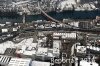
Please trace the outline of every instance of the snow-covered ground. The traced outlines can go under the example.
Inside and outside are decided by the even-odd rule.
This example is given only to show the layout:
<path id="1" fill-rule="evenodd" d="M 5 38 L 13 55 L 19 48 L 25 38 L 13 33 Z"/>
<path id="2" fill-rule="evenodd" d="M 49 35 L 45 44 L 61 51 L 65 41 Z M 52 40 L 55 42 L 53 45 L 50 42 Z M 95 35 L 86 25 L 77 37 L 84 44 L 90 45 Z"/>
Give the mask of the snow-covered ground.
<path id="1" fill-rule="evenodd" d="M 33 38 L 28 38 L 30 39 L 25 39 L 22 41 L 18 43 L 15 43 L 11 41 L 7 41 L 3 43 L 0 44 L 0 54 L 3 54 L 7 48 L 20 48 L 24 46 L 29 46 L 33 45 L 31 46 L 35 45 L 31 43 L 33 43 Z"/>

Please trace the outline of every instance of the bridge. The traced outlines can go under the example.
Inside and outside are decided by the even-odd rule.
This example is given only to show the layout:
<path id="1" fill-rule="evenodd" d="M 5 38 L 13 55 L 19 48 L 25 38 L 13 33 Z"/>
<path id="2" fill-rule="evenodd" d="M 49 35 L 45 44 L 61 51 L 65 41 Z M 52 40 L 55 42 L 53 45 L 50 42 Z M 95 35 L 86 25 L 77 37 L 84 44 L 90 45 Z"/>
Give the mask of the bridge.
<path id="1" fill-rule="evenodd" d="M 63 22 L 57 20 L 50 16 L 44 11 L 43 10 L 41 7 L 39 1 L 38 4 L 38 8 L 42 13 L 44 16 L 48 18 L 52 21 L 58 23 L 65 24 Z M 71 27 L 78 28 L 69 24 L 66 24 L 66 25 Z"/>
<path id="2" fill-rule="evenodd" d="M 38 1 L 38 7 L 39 9 L 43 14 L 45 16 L 51 20 L 58 23 L 61 22 L 57 20 L 48 15 L 45 11 L 44 12 L 40 6 L 40 3 Z"/>

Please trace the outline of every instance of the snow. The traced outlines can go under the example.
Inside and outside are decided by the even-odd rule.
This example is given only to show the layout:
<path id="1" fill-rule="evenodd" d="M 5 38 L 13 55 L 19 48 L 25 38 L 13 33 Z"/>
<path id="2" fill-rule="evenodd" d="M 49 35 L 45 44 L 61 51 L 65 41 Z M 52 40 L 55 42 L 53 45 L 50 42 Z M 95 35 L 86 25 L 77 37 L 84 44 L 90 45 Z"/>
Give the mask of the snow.
<path id="1" fill-rule="evenodd" d="M 18 51 L 16 52 L 21 53 L 24 51 L 26 51 L 26 48 L 29 47 L 29 49 L 31 45 L 32 48 L 36 48 L 37 44 L 38 43 L 31 43 L 33 42 L 33 38 L 28 38 L 30 39 L 25 39 L 19 43 L 16 43 L 16 44 L 11 41 L 7 41 L 3 43 L 0 44 L 0 54 L 4 54 L 5 50 L 8 48 L 18 48 L 23 50 Z M 34 50 L 34 52 L 35 52 L 35 51 Z"/>
<path id="2" fill-rule="evenodd" d="M 36 54 L 36 51 L 34 50 L 30 51 L 24 51 L 23 54 L 26 55 L 32 55 Z"/>
<path id="3" fill-rule="evenodd" d="M 60 51 L 60 49 L 59 51 L 60 47 L 61 41 L 55 41 L 53 47 L 51 51 L 50 48 L 45 48 L 38 45 L 41 45 L 41 42 L 44 42 L 42 41 L 46 39 L 46 36 L 43 40 L 39 40 L 38 43 L 33 43 L 33 38 L 31 38 L 25 39 L 18 43 L 15 43 L 11 41 L 7 41 L 3 43 L 0 44 L 0 54 L 4 54 L 5 50 L 8 48 L 13 48 L 17 49 L 16 52 L 16 54 L 26 55 L 30 55 L 29 56 L 36 54 L 35 55 L 41 56 L 45 56 L 45 55 L 49 57 L 53 57 L 53 54 L 58 54 L 56 55 L 58 56 Z M 50 51 L 49 52 L 49 50 L 50 50 Z M 54 53 L 53 52 L 54 50 Z"/>
<path id="4" fill-rule="evenodd" d="M 36 48 L 38 44 L 39 43 L 32 43 L 30 46 L 34 48 Z"/>
<path id="5" fill-rule="evenodd" d="M 80 62 L 80 66 L 100 66 L 95 62 L 88 62 L 84 60 L 83 60 L 81 61 Z"/>
<path id="6" fill-rule="evenodd" d="M 96 8 L 94 4 L 90 4 L 90 5 L 93 9 L 97 9 Z"/>
<path id="7" fill-rule="evenodd" d="M 81 1 L 82 0 L 77 0 L 77 3 L 80 3 Z"/>
<path id="8" fill-rule="evenodd" d="M 38 47 L 37 55 L 47 55 L 48 49 L 49 48 L 44 48 L 40 47 L 39 49 Z"/>
<path id="9" fill-rule="evenodd" d="M 27 46 L 32 44 L 33 42 L 33 38 L 28 38 L 30 39 L 26 39 L 25 45 L 27 45 Z"/>
<path id="10" fill-rule="evenodd" d="M 0 54 L 4 54 L 4 53 L 6 49 L 6 48 L 2 46 L 4 45 L 0 45 Z"/>
<path id="11" fill-rule="evenodd" d="M 65 1 L 64 1 L 60 4 L 62 5 L 65 4 L 63 5 L 70 4 L 76 4 L 75 0 L 67 0 Z"/>
<path id="12" fill-rule="evenodd" d="M 54 57 L 52 53 L 48 53 L 48 57 Z"/>
<path id="13" fill-rule="evenodd" d="M 26 49 L 26 45 L 23 45 L 22 48 L 23 51 L 27 50 Z"/>
<path id="14" fill-rule="evenodd" d="M 0 46 L 0 54 L 4 54 L 5 50 L 8 48 L 14 48 L 14 46 L 13 42 L 9 41 L 8 41 L 4 43 L 1 43 Z"/>
<path id="15" fill-rule="evenodd" d="M 17 31 L 17 28 L 13 28 L 13 31 Z"/>
<path id="16" fill-rule="evenodd" d="M 74 22 L 70 23 L 70 25 L 77 27 L 79 27 L 79 22 Z"/>
<path id="17" fill-rule="evenodd" d="M 99 47 L 87 46 L 87 48 L 93 50 L 100 51 L 100 48 Z"/>
<path id="18" fill-rule="evenodd" d="M 62 38 L 76 38 L 77 36 L 76 35 L 78 34 L 74 33 L 53 33 L 53 36 L 62 36 Z"/>
<path id="19" fill-rule="evenodd" d="M 36 61 L 32 61 L 32 66 L 50 66 L 50 62 L 44 62 Z"/>
<path id="20" fill-rule="evenodd" d="M 56 39 L 53 43 L 53 52 L 54 56 L 59 56 L 60 52 L 61 41 L 57 40 Z"/>
<path id="21" fill-rule="evenodd" d="M 57 6 L 61 8 L 62 11 L 65 7 L 69 8 L 72 8 L 72 4 L 76 4 L 75 0 L 65 0 L 67 1 L 63 1 Z"/>
<path id="22" fill-rule="evenodd" d="M 5 26 L 5 24 L 0 24 L 1 27 Z"/>
<path id="23" fill-rule="evenodd" d="M 11 58 L 10 62 L 9 62 L 8 66 L 29 66 L 29 65 L 31 61 L 31 59 L 27 58 L 23 59 L 25 58 Z"/>
<path id="24" fill-rule="evenodd" d="M 86 53 L 86 47 L 84 46 L 77 46 L 77 52 L 80 53 Z"/>
<path id="25" fill-rule="evenodd" d="M 8 30 L 9 29 L 6 28 L 2 29 L 2 32 L 8 32 Z"/>

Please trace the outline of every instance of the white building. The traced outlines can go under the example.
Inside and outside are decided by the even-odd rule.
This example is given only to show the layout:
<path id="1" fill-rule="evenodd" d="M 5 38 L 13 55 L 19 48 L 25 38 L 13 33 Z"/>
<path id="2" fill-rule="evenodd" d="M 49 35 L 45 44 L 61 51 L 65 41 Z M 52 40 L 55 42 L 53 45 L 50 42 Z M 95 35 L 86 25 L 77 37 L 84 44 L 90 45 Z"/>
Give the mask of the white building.
<path id="1" fill-rule="evenodd" d="M 77 46 L 77 53 L 82 53 L 86 54 L 86 47 L 84 46 Z"/>
<path id="2" fill-rule="evenodd" d="M 42 48 L 38 48 L 37 53 L 38 56 L 43 56 L 47 55 L 48 49 L 49 48 L 44 48 L 40 47 Z"/>
<path id="3" fill-rule="evenodd" d="M 87 50 L 88 49 L 100 52 L 100 48 L 99 47 L 91 46 L 87 46 Z"/>
<path id="4" fill-rule="evenodd" d="M 36 61 L 32 61 L 32 65 L 30 66 L 50 66 L 50 62 L 46 62 Z"/>
<path id="5" fill-rule="evenodd" d="M 81 61 L 80 62 L 80 66 L 100 66 L 95 62 L 88 62 L 84 60 L 83 60 Z M 75 63 L 75 66 L 78 66 L 78 63 Z"/>
<path id="6" fill-rule="evenodd" d="M 1 43 L 0 48 L 0 54 L 4 54 L 6 49 L 8 48 L 5 48 Z"/>
<path id="7" fill-rule="evenodd" d="M 54 40 L 53 43 L 53 53 L 55 57 L 58 57 L 60 54 L 61 45 L 61 41 L 59 40 Z"/>
<path id="8" fill-rule="evenodd" d="M 12 57 L 8 56 L 0 55 L 0 65 L 4 65 L 4 66 L 8 65 L 9 62 L 11 58 Z"/>
<path id="9" fill-rule="evenodd" d="M 31 62 L 31 59 L 27 58 L 23 59 L 25 58 L 11 58 L 10 62 L 9 62 L 8 66 L 30 66 Z"/>
<path id="10" fill-rule="evenodd" d="M 74 0 L 65 0 L 67 1 L 62 1 L 58 6 L 58 8 L 60 8 L 62 12 L 64 9 L 67 9 L 65 10 L 73 9 L 73 6 L 71 5 L 76 5 L 76 1 Z"/>
<path id="11" fill-rule="evenodd" d="M 17 31 L 18 29 L 17 28 L 13 28 L 13 31 Z"/>
<path id="12" fill-rule="evenodd" d="M 6 25 L 4 24 L 0 24 L 1 27 L 4 27 Z"/>
<path id="13" fill-rule="evenodd" d="M 2 33 L 7 32 L 9 31 L 7 30 L 9 29 L 5 28 L 3 30 L 2 28 Z"/>
<path id="14" fill-rule="evenodd" d="M 74 33 L 59 33 L 55 32 L 54 34 L 53 32 L 53 36 L 61 36 L 63 40 L 64 39 L 76 39 L 77 37 L 77 33 L 72 32 Z"/>

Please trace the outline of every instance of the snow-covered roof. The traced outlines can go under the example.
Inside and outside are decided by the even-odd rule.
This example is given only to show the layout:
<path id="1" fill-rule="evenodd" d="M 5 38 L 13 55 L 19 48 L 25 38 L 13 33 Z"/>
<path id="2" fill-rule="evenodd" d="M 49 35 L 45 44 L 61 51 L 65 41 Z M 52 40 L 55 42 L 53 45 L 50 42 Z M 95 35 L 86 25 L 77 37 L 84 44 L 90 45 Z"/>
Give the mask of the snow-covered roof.
<path id="1" fill-rule="evenodd" d="M 100 48 L 98 47 L 91 46 L 87 46 L 87 49 L 95 50 L 96 51 L 100 51 Z"/>
<path id="2" fill-rule="evenodd" d="M 36 61 L 32 61 L 32 66 L 50 66 L 50 62 L 44 62 Z"/>
<path id="3" fill-rule="evenodd" d="M 26 45 L 31 45 L 33 42 L 33 38 L 28 38 L 30 39 L 26 39 L 25 44 Z"/>
<path id="4" fill-rule="evenodd" d="M 61 41 L 59 40 L 54 40 L 53 43 L 53 48 L 57 48 L 60 49 Z"/>
<path id="5" fill-rule="evenodd" d="M 6 41 L 6 42 L 0 44 L 0 54 L 4 54 L 5 51 L 7 48 L 18 48 L 21 49 L 20 51 L 17 51 L 17 53 L 23 53 L 24 52 L 24 54 L 26 54 L 26 52 L 28 52 L 32 54 L 34 54 L 36 51 L 33 49 L 37 47 L 37 43 L 33 43 L 33 38 L 25 39 L 19 43 L 17 43 L 16 44 L 14 42 L 11 41 Z M 32 50 L 33 52 L 31 53 Z M 30 52 L 28 50 L 30 50 Z M 26 48 L 27 48 L 27 51 Z M 28 53 L 27 54 L 28 54 Z"/>
<path id="6" fill-rule="evenodd" d="M 19 54 L 28 55 L 32 55 L 36 54 L 36 49 L 37 43 L 31 43 L 33 44 L 29 46 L 23 45 L 21 49 L 22 50 L 17 50 L 16 53 Z"/>
<path id="7" fill-rule="evenodd" d="M 63 1 L 57 6 L 60 7 L 63 11 L 64 7 L 68 6 L 69 7 L 73 7 L 70 5 L 75 4 L 76 4 L 75 0 L 65 0 L 67 1 Z"/>
<path id="8" fill-rule="evenodd" d="M 36 51 L 34 50 L 32 51 L 24 51 L 23 54 L 26 55 L 32 55 L 36 54 Z"/>
<path id="9" fill-rule="evenodd" d="M 4 45 L 2 46 L 9 48 L 16 47 L 21 46 L 19 47 L 24 46 L 34 46 L 35 48 L 36 44 L 37 43 L 33 43 L 33 38 L 28 38 L 30 39 L 25 39 L 22 41 L 18 43 L 15 43 L 11 41 L 7 41 L 3 43 L 0 44 L 0 45 Z"/>
<path id="10" fill-rule="evenodd" d="M 61 41 L 57 40 L 55 41 L 53 41 L 53 52 L 54 56 L 59 56 L 60 53 Z"/>
<path id="11" fill-rule="evenodd" d="M 73 26 L 78 27 L 79 27 L 79 22 L 71 22 L 70 24 Z"/>
<path id="12" fill-rule="evenodd" d="M 86 53 L 86 47 L 84 46 L 77 46 L 77 52 L 80 53 Z"/>
<path id="13" fill-rule="evenodd" d="M 13 28 L 13 31 L 17 31 L 17 28 Z"/>
<path id="14" fill-rule="evenodd" d="M 53 33 L 53 36 L 62 36 L 62 38 L 76 38 L 77 36 L 76 35 L 78 34 L 74 33 Z"/>
<path id="15" fill-rule="evenodd" d="M 76 4 L 75 0 L 65 0 L 67 1 L 62 1 L 61 3 L 62 7 L 64 3 L 64 5 L 69 4 Z"/>
<path id="16" fill-rule="evenodd" d="M 3 54 L 7 48 L 14 48 L 14 46 L 13 42 L 9 41 L 5 42 L 0 44 L 0 54 Z"/>
<path id="17" fill-rule="evenodd" d="M 33 43 L 29 46 L 31 46 L 35 48 L 37 47 L 37 43 Z"/>
<path id="18" fill-rule="evenodd" d="M 5 48 L 1 43 L 0 48 L 0 54 L 4 54 L 4 53 L 7 48 Z"/>
<path id="19" fill-rule="evenodd" d="M 38 47 L 37 54 L 38 55 L 47 55 L 48 49 L 49 48 L 44 48 L 40 47 L 39 49 Z"/>
<path id="20" fill-rule="evenodd" d="M 11 58 L 10 62 L 9 62 L 8 66 L 29 66 L 29 65 L 31 61 L 31 59 L 27 58 L 23 59 L 25 58 Z"/>
<path id="21" fill-rule="evenodd" d="M 8 30 L 9 29 L 6 28 L 2 29 L 2 32 L 8 32 Z"/>
<path id="22" fill-rule="evenodd" d="M 5 26 L 5 24 L 0 24 L 0 26 Z"/>
<path id="23" fill-rule="evenodd" d="M 48 57 L 54 57 L 53 53 L 49 53 L 48 51 Z"/>
<path id="24" fill-rule="evenodd" d="M 59 53 L 60 43 L 62 42 L 58 41 L 54 41 L 54 45 L 51 51 L 50 52 L 48 48 L 44 48 L 38 45 L 40 44 L 41 46 L 41 42 L 44 42 L 41 40 L 39 40 L 38 43 L 33 43 L 33 38 L 27 38 L 29 39 L 25 39 L 18 43 L 15 43 L 11 41 L 7 41 L 3 43 L 0 44 L 0 54 L 4 54 L 5 50 L 8 48 L 16 48 L 17 50 L 16 49 L 16 54 L 29 55 L 34 55 L 35 54 L 39 56 L 45 56 L 45 55 L 49 57 L 53 57 L 54 53 L 53 55 L 53 50 L 55 54 L 58 54 Z M 45 37 L 44 39 L 46 39 Z"/>
<path id="25" fill-rule="evenodd" d="M 100 66 L 95 62 L 88 62 L 84 60 L 83 60 L 81 61 L 80 62 L 80 66 Z"/>

